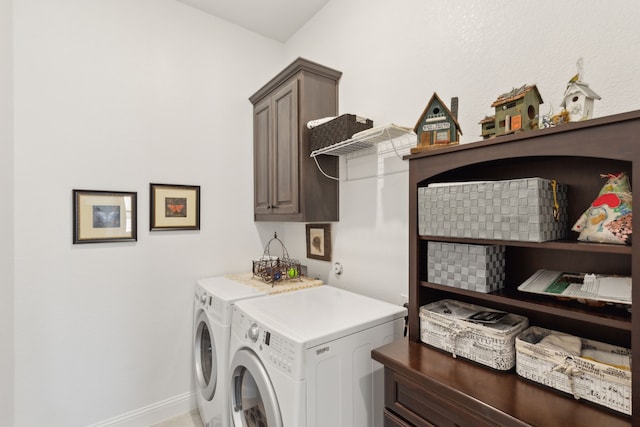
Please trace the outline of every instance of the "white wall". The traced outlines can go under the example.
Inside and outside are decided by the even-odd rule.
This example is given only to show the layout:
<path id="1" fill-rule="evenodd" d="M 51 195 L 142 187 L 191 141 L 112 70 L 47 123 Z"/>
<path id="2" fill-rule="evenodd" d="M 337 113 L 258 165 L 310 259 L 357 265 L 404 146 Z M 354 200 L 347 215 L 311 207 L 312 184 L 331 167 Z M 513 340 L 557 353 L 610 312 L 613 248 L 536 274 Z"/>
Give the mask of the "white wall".
<path id="1" fill-rule="evenodd" d="M 283 66 L 282 45 L 246 31 L 173 0 L 57 0 L 28 0 L 15 3 L 15 240 L 15 376 L 15 426 L 82 426 L 100 422 L 112 424 L 123 416 L 140 415 L 139 425 L 146 425 L 152 420 L 145 415 L 160 404 L 186 411 L 193 402 L 191 346 L 193 289 L 197 277 L 249 270 L 251 259 L 262 253 L 262 241 L 252 216 L 252 107 L 247 98 Z M 137 191 L 138 197 L 138 242 L 72 245 L 72 189 Z M 149 232 L 149 182 L 202 185 L 201 228 L 200 232 Z"/>
<path id="2" fill-rule="evenodd" d="M 8 425 L 13 425 L 14 359 L 14 308 L 13 227 L 13 125 L 12 80 L 13 65 L 12 56 L 12 0 L 0 0 L 0 199 L 4 205 L 0 212 L 0 393 L 0 419 Z"/>
<path id="3" fill-rule="evenodd" d="M 640 56 L 637 52 L 640 36 L 635 18 L 640 12 L 640 4 L 630 0 L 621 2 L 545 1 L 528 4 L 504 0 L 487 3 L 459 0 L 440 2 L 413 0 L 394 2 L 382 0 L 334 0 L 329 3 L 286 44 L 287 57 L 292 58 L 302 55 L 344 72 L 340 85 L 340 112 L 359 114 L 373 119 L 375 125 L 396 124 L 413 128 L 434 91 L 448 104 L 453 95 L 460 98 L 459 120 L 463 131 L 462 142 L 479 140 L 481 119 L 492 112 L 490 105 L 500 94 L 525 84 L 537 83 L 544 101 L 541 110 L 546 113 L 551 107 L 558 113 L 566 83 L 576 72 L 576 60 L 584 58 L 584 79 L 603 99 L 595 105 L 595 116 L 602 116 L 638 109 L 640 97 Z M 395 302 L 406 292 L 408 276 L 407 172 L 341 183 L 341 219 L 332 226 L 335 239 L 334 260 L 343 263 L 345 273 L 338 279 L 330 272 L 329 263 L 309 263 L 317 268 L 329 283 Z M 289 225 L 295 232 L 305 234 L 298 225 Z"/>

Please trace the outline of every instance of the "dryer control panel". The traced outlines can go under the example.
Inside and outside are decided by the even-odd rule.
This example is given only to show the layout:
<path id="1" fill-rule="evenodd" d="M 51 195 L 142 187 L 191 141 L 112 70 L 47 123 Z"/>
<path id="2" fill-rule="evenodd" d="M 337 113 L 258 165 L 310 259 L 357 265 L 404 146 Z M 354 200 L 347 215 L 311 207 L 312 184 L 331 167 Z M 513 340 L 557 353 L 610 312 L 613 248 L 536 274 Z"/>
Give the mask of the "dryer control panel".
<path id="1" fill-rule="evenodd" d="M 218 297 L 209 292 L 200 286 L 197 286 L 195 292 L 195 304 L 202 309 L 207 312 L 207 314 L 218 322 L 222 322 L 223 318 L 225 314 L 224 312 L 225 306 L 222 300 Z"/>
<path id="2" fill-rule="evenodd" d="M 256 353 L 264 363 L 274 367 L 287 375 L 296 379 L 301 379 L 304 362 L 304 352 L 301 346 L 294 341 L 274 332 L 269 330 L 259 322 L 249 317 L 234 307 L 233 322 L 232 329 L 245 345 L 255 351 Z"/>

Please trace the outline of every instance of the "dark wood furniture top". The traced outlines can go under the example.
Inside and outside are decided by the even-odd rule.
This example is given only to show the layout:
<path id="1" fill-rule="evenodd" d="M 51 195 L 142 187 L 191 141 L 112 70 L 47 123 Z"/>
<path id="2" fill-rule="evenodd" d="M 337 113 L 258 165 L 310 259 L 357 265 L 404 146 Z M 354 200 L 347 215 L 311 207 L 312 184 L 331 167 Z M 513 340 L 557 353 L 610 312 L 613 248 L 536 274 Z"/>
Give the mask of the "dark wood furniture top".
<path id="1" fill-rule="evenodd" d="M 371 357 L 386 366 L 386 376 L 391 372 L 400 377 L 399 385 L 415 385 L 414 395 L 409 398 L 418 400 L 425 390 L 429 390 L 441 399 L 463 408 L 457 415 L 468 411 L 467 417 L 474 420 L 473 424 L 465 423 L 462 419 L 458 425 L 478 425 L 483 418 L 489 425 L 504 426 L 536 426 L 545 427 L 558 426 L 567 427 L 578 426 L 627 427 L 632 424 L 630 418 L 587 403 L 577 402 L 571 398 L 521 378 L 510 372 L 499 372 L 463 359 L 454 359 L 451 355 L 404 338 L 374 350 Z M 403 402 L 400 395 L 400 416 L 418 412 L 415 407 L 420 405 Z M 397 387 L 398 381 L 386 381 L 385 397 L 395 392 L 388 388 Z M 419 420 L 413 420 L 415 425 L 419 425 Z"/>

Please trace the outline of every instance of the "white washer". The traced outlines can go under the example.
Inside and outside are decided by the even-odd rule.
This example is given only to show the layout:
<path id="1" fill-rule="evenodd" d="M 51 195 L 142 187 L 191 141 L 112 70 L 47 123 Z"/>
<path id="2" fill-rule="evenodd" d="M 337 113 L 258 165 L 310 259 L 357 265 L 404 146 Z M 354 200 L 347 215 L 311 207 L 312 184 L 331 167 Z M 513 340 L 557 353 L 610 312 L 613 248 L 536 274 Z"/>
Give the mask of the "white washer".
<path id="1" fill-rule="evenodd" d="M 264 297 L 279 293 L 289 292 L 322 285 L 322 281 L 305 277 L 290 281 L 280 282 L 274 285 L 265 283 L 253 277 L 252 273 L 241 273 L 233 275 L 205 278 L 197 281 L 195 292 L 193 345 L 197 402 L 201 418 L 206 427 L 229 427 L 231 423 L 229 411 L 229 344 L 231 333 L 232 306 L 238 301 L 251 298 Z"/>
<path id="2" fill-rule="evenodd" d="M 197 280 L 195 293 L 193 349 L 194 347 L 196 389 L 198 408 L 203 422 L 206 427 L 228 427 L 231 422 L 229 418 L 229 382 L 228 375 L 230 330 L 233 304 L 241 299 L 254 298 L 266 295 L 265 292 L 224 277 L 213 277 Z"/>
<path id="3" fill-rule="evenodd" d="M 383 378 L 382 365 L 371 359 L 371 350 L 402 336 L 405 308 L 326 285 L 288 294 L 282 294 L 266 298 L 239 301 L 234 305 L 230 346 L 231 418 L 236 427 L 316 427 L 337 426 L 360 427 L 383 426 Z"/>

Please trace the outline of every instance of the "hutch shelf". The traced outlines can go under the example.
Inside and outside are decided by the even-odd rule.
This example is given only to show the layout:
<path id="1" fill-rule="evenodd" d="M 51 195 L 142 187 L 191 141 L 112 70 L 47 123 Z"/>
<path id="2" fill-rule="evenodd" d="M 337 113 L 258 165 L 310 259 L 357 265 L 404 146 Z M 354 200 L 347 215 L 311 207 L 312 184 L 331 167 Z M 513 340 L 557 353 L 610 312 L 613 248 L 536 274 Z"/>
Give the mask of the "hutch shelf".
<path id="1" fill-rule="evenodd" d="M 449 298 L 527 316 L 530 324 L 633 349 L 640 349 L 640 318 L 617 306 L 591 307 L 576 301 L 562 301 L 547 297 L 519 292 L 516 288 L 538 269 L 630 275 L 634 283 L 640 283 L 640 248 L 637 242 L 629 246 L 577 242 L 577 233 L 570 231 L 566 241 L 530 242 L 426 236 L 418 233 L 418 189 L 431 183 L 497 180 L 538 177 L 556 180 L 568 186 L 568 227 L 572 225 L 595 198 L 606 181 L 599 175 L 624 171 L 629 174 L 633 188 L 640 188 L 640 110 L 627 113 L 516 134 L 407 156 L 409 163 L 409 331 L 408 338 L 396 341 L 373 351 L 371 357 L 385 365 L 385 426 L 402 426 L 558 425 L 567 426 L 604 425 L 609 426 L 632 425 L 632 418 L 517 377 L 514 370 L 504 373 L 460 359 L 420 343 L 419 307 L 434 301 Z M 486 294 L 434 284 L 427 281 L 427 245 L 428 241 L 439 241 L 506 245 L 505 289 Z M 640 378 L 633 376 L 632 406 L 634 414 L 640 414 Z M 640 372 L 640 360 L 636 357 L 632 363 L 632 372 Z M 640 302 L 640 286 L 632 290 L 632 299 Z M 640 198 L 634 198 L 632 211 L 640 211 Z"/>

